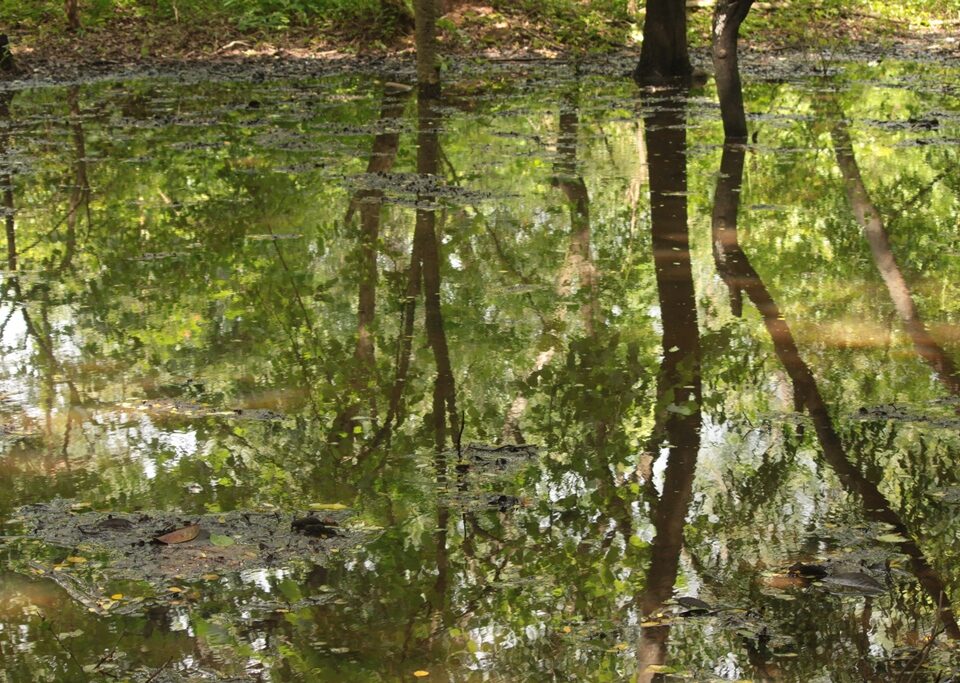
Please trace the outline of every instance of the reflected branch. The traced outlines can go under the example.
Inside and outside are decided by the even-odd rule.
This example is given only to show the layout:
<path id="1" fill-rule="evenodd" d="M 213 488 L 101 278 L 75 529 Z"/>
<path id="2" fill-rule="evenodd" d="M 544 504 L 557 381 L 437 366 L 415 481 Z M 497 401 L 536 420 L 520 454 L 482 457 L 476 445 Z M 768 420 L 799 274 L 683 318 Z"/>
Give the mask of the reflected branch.
<path id="1" fill-rule="evenodd" d="M 868 244 L 876 266 L 883 280 L 895 309 L 910 337 L 917 353 L 936 373 L 938 379 L 950 393 L 960 397 L 960 374 L 956 365 L 929 333 L 917 307 L 908 284 L 895 258 L 884 222 L 866 189 L 854 152 L 848 124 L 836 101 L 821 104 L 823 110 L 829 112 L 832 123 L 830 132 L 839 168 L 843 177 L 848 202 Z"/>
<path id="2" fill-rule="evenodd" d="M 889 526 L 890 530 L 908 539 L 898 544 L 899 551 L 910 558 L 911 570 L 937 607 L 948 636 L 960 639 L 960 634 L 943 581 L 931 566 L 901 518 L 875 484 L 866 478 L 849 460 L 812 371 L 803 360 L 784 316 L 740 246 L 738 240 L 736 206 L 742 183 L 745 149 L 742 145 L 728 143 L 724 146 L 716 195 L 723 210 L 715 208 L 712 233 L 717 270 L 728 285 L 742 290 L 760 313 L 778 358 L 792 380 L 797 395 L 811 416 L 824 458 L 835 472 L 844 488 L 858 496 L 863 504 L 866 516 Z"/>

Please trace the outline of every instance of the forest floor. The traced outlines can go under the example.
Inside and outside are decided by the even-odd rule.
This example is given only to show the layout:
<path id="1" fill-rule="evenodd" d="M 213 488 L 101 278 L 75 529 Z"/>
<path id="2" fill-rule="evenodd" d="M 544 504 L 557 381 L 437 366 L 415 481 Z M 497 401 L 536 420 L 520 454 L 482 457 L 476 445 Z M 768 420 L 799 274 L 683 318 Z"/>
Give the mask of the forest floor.
<path id="1" fill-rule="evenodd" d="M 91 74 L 183 67 L 194 64 L 232 64 L 270 61 L 321 60 L 342 65 L 413 56 L 413 33 L 386 36 L 381 33 L 318 22 L 303 26 L 245 28 L 224 18 L 159 21 L 119 10 L 71 34 L 53 22 L 0 27 L 10 38 L 18 72 L 12 77 L 32 81 L 71 79 Z M 787 6 L 758 3 L 743 26 L 742 50 L 748 54 L 850 54 L 853 58 L 914 57 L 930 56 L 940 59 L 960 58 L 960 18 L 927 16 L 915 22 L 849 11 L 799 14 Z M 437 22 L 442 55 L 500 59 L 521 58 L 567 59 L 584 55 L 639 54 L 642 13 L 633 21 L 602 16 L 548 16 L 471 1 L 461 3 Z M 703 7 L 689 10 L 690 45 L 695 54 L 706 63 L 711 9 Z"/>

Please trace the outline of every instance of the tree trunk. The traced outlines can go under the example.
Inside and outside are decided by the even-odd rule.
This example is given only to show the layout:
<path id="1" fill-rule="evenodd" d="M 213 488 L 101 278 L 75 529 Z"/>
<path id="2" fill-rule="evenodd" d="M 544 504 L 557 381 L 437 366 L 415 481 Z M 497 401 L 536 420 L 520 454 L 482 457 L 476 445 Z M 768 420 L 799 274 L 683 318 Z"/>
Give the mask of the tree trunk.
<path id="1" fill-rule="evenodd" d="M 65 0 L 65 11 L 67 23 L 67 29 L 70 31 L 75 31 L 80 28 L 79 7 L 79 0 Z"/>
<path id="2" fill-rule="evenodd" d="M 0 34 L 0 72 L 12 73 L 16 71 L 16 66 L 10 47 L 8 36 L 5 34 Z"/>
<path id="3" fill-rule="evenodd" d="M 436 61 L 436 34 L 437 0 L 415 0 L 415 21 L 416 65 L 418 86 L 420 94 L 435 98 L 439 93 L 439 71 Z"/>
<path id="4" fill-rule="evenodd" d="M 754 0 L 717 0 L 713 20 L 712 43 L 712 56 L 725 136 L 729 140 L 747 140 L 747 129 L 738 64 L 738 41 L 739 29 Z"/>
<path id="5" fill-rule="evenodd" d="M 686 7 L 685 0 L 647 0 L 646 13 L 640 59 L 633 75 L 635 80 L 642 85 L 690 84 L 692 69 L 689 57 L 686 32 Z"/>

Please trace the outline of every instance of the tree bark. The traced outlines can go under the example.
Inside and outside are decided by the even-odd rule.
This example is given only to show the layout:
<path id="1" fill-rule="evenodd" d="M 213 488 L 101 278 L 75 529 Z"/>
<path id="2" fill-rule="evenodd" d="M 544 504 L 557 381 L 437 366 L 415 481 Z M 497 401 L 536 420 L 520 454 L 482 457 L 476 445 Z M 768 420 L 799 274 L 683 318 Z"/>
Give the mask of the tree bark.
<path id="1" fill-rule="evenodd" d="M 67 24 L 67 29 L 70 31 L 75 31 L 80 28 L 79 5 L 79 0 L 65 0 L 65 12 Z"/>
<path id="2" fill-rule="evenodd" d="M 415 0 L 415 23 L 416 69 L 419 92 L 430 97 L 435 97 L 439 95 L 440 86 L 439 81 L 439 70 L 436 61 L 436 34 L 437 0 Z"/>
<path id="3" fill-rule="evenodd" d="M 686 0 L 646 0 L 646 13 L 640 59 L 634 73 L 634 79 L 642 86 L 656 86 L 672 84 L 681 85 L 689 85 L 692 74 L 692 68 L 689 57 L 686 30 Z"/>
<path id="4" fill-rule="evenodd" d="M 729 140 L 747 140 L 747 128 L 738 63 L 738 46 L 739 28 L 746 17 L 754 0 L 717 0 L 713 19 L 712 42 L 712 56 L 725 136 Z"/>

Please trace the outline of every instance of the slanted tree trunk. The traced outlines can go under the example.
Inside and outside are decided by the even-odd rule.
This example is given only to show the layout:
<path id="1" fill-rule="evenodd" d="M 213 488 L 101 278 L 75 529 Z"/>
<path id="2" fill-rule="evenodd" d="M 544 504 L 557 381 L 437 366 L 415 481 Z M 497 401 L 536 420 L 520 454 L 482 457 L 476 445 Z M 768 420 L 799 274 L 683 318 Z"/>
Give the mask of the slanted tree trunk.
<path id="1" fill-rule="evenodd" d="M 65 0 L 65 12 L 67 23 L 67 29 L 70 31 L 75 31 L 80 28 L 79 7 L 79 0 Z"/>
<path id="2" fill-rule="evenodd" d="M 747 139 L 747 130 L 738 63 L 738 46 L 739 28 L 746 17 L 754 0 L 717 0 L 713 18 L 712 43 L 712 56 L 725 136 L 730 141 Z"/>
<path id="3" fill-rule="evenodd" d="M 692 68 L 689 57 L 686 30 L 686 0 L 647 0 L 640 60 L 634 72 L 634 79 L 642 85 L 688 84 L 692 75 Z"/>
<path id="4" fill-rule="evenodd" d="M 437 0 L 415 0 L 415 25 L 416 65 L 418 86 L 421 96 L 436 97 L 439 93 L 439 71 L 436 59 L 436 38 Z"/>

